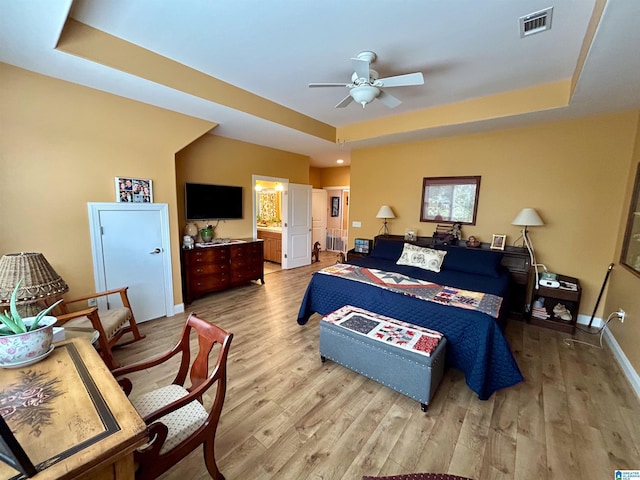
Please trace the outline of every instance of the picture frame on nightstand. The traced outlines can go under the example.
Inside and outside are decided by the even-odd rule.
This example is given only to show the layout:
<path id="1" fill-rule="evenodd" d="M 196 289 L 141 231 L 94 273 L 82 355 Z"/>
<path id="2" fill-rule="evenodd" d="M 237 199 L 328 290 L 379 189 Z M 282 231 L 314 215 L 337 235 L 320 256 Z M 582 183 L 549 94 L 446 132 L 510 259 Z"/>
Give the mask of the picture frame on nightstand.
<path id="1" fill-rule="evenodd" d="M 372 240 L 360 238 L 356 238 L 354 241 L 354 252 L 367 255 L 369 254 L 372 248 Z"/>

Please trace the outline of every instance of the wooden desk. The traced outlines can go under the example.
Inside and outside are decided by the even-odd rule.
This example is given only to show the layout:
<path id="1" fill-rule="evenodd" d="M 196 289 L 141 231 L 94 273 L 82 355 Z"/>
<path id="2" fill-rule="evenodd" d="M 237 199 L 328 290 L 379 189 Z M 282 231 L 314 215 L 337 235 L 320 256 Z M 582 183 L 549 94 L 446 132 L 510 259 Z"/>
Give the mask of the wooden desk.
<path id="1" fill-rule="evenodd" d="M 145 424 L 115 380 L 94 348 L 86 339 L 76 338 L 58 343 L 50 356 L 38 363 L 18 369 L 0 369 L 0 399 L 3 403 L 3 416 L 39 472 L 33 479 L 74 479 L 93 480 L 134 478 L 133 451 L 146 441 Z M 0 479 L 22 478 L 17 472 L 4 463 L 0 463 Z"/>

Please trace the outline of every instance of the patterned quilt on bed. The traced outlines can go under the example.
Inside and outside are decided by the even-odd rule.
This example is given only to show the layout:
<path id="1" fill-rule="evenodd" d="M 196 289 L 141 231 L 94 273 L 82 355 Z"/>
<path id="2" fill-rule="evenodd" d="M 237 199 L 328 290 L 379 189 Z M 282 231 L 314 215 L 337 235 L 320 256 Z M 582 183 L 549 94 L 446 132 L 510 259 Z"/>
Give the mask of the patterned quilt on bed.
<path id="1" fill-rule="evenodd" d="M 337 325 L 377 341 L 429 357 L 443 338 L 443 334 L 439 332 L 371 312 L 360 308 L 347 305 L 323 317 L 322 321 Z"/>
<path id="2" fill-rule="evenodd" d="M 409 277 L 399 273 L 367 268 L 346 264 L 337 264 L 321 270 L 317 273 L 345 278 L 360 282 L 374 285 L 394 292 L 437 303 L 481 312 L 498 319 L 502 298 L 491 294 L 471 291 L 440 285 L 426 281 Z"/>

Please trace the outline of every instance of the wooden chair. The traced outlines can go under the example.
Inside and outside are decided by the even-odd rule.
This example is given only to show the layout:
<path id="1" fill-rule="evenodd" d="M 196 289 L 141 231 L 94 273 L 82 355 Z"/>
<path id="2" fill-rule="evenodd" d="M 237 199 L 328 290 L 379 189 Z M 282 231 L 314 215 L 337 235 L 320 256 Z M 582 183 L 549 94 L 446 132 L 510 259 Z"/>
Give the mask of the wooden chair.
<path id="1" fill-rule="evenodd" d="M 62 325 L 66 328 L 92 328 L 99 332 L 98 344 L 101 355 L 108 368 L 112 370 L 119 366 L 113 357 L 112 348 L 117 344 L 121 347 L 145 338 L 139 331 L 127 294 L 128 286 L 89 295 L 71 300 L 64 300 L 58 307 L 62 314 L 56 316 L 58 320 L 57 324 Z M 100 310 L 96 307 L 91 307 L 78 311 L 70 312 L 68 306 L 75 303 L 84 302 L 90 299 L 109 296 L 110 295 L 119 295 L 122 306 Z M 133 333 L 133 339 L 119 343 L 120 339 L 127 333 Z"/>
<path id="2" fill-rule="evenodd" d="M 122 377 L 130 373 L 148 369 L 162 364 L 176 355 L 181 356 L 178 372 L 173 383 L 132 399 L 133 404 L 146 423 L 150 442 L 135 452 L 136 479 L 154 479 L 180 461 L 202 443 L 206 467 L 211 477 L 216 480 L 225 480 L 216 465 L 214 449 L 215 435 L 226 392 L 226 367 L 228 354 L 233 335 L 191 313 L 187 319 L 179 342 L 168 352 L 149 360 L 114 370 L 113 374 L 119 381 L 128 396 L 133 386 L 131 380 Z M 198 351 L 190 367 L 190 339 L 192 328 L 197 335 Z M 203 396 L 214 384 L 216 388 L 213 401 L 203 402 Z M 210 370 L 209 361 L 212 351 L 218 351 L 215 365 Z M 192 385 L 184 388 L 188 373 Z M 205 404 L 213 403 L 206 409 Z"/>

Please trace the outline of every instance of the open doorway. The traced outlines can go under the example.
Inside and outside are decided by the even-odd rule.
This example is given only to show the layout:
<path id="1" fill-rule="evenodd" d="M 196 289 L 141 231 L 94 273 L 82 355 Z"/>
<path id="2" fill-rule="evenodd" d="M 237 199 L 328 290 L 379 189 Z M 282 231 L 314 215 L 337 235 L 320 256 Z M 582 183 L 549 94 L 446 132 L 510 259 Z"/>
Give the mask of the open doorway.
<path id="1" fill-rule="evenodd" d="M 347 253 L 347 245 L 349 214 L 349 187 L 342 187 L 325 187 L 327 194 L 327 208 L 328 214 L 325 240 L 326 250 L 330 251 Z"/>
<path id="2" fill-rule="evenodd" d="M 252 175 L 253 230 L 254 238 L 263 238 L 266 260 L 276 265 L 280 262 L 282 270 L 311 264 L 311 243 L 312 221 L 311 209 L 312 189 L 311 185 L 290 183 L 288 179 Z M 271 236 L 271 240 L 266 239 Z"/>
<path id="3" fill-rule="evenodd" d="M 264 270 L 266 275 L 282 269 L 282 247 L 283 217 L 283 192 L 285 183 L 289 180 L 273 177 L 262 177 L 253 175 L 253 223 L 254 237 L 264 241 Z"/>

